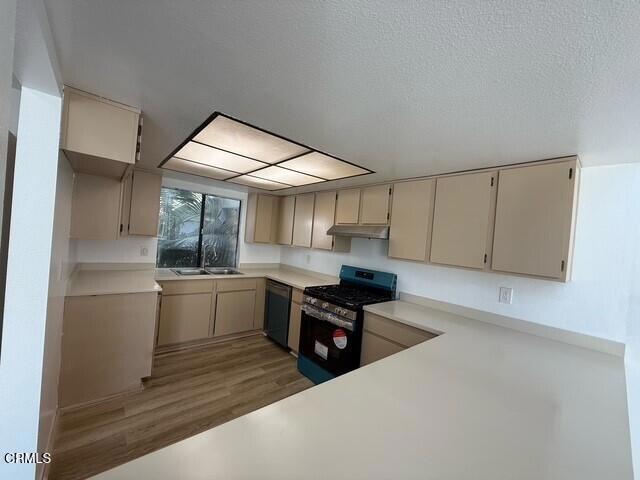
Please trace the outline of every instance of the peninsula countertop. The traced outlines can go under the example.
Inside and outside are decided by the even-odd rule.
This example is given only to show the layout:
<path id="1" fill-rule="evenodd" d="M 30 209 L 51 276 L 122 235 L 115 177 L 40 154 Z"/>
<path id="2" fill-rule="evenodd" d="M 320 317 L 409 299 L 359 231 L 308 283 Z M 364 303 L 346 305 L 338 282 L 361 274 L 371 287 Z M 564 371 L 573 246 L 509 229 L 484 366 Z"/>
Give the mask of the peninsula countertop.
<path id="1" fill-rule="evenodd" d="M 433 339 L 123 465 L 95 477 L 104 480 L 139 478 L 170 479 L 247 478 L 276 479 L 377 479 L 398 478 L 470 480 L 633 479 L 623 357 L 525 333 L 413 303 L 395 301 L 366 307 L 366 311 L 440 334 Z"/>

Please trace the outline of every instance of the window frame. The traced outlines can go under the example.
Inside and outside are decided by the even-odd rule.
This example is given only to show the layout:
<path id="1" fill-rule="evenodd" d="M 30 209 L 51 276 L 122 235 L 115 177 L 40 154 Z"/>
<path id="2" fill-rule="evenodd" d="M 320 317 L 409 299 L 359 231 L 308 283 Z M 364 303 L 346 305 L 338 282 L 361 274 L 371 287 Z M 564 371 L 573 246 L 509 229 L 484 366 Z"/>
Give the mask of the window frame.
<path id="1" fill-rule="evenodd" d="M 158 262 L 160 251 L 160 246 L 158 245 L 156 256 L 156 268 L 200 268 L 202 261 L 204 226 L 206 202 L 206 197 L 208 196 L 226 200 L 238 201 L 238 217 L 237 228 L 235 233 L 236 239 L 236 250 L 234 258 L 234 265 L 222 266 L 216 268 L 237 268 L 239 260 L 240 246 L 240 226 L 243 208 L 243 199 L 220 195 L 182 188 L 167 186 L 162 186 L 161 189 L 180 191 L 201 195 L 201 204 L 197 251 L 196 260 L 196 265 L 192 267 L 162 267 L 158 266 Z"/>

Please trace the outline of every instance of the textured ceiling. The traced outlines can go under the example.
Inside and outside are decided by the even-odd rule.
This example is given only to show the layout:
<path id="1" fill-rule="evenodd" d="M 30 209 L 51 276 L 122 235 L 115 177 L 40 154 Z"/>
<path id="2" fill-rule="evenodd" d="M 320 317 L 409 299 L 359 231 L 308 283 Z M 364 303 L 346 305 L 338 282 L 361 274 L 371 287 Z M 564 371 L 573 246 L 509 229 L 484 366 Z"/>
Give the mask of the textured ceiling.
<path id="1" fill-rule="evenodd" d="M 141 162 L 155 166 L 215 109 L 374 170 L 376 175 L 324 184 L 323 188 L 576 154 L 588 165 L 640 161 L 640 1 L 593 0 L 541 2 L 520 1 L 401 1 L 229 0 L 225 1 L 165 0 L 113 0 L 107 1 L 45 0 L 65 83 L 143 108 L 145 116 Z"/>

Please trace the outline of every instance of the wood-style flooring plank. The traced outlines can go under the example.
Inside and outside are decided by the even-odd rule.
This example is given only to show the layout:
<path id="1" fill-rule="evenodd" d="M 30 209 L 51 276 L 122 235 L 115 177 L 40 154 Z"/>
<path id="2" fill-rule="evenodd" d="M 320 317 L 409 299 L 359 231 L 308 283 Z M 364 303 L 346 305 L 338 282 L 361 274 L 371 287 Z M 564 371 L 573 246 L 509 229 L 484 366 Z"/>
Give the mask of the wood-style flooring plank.
<path id="1" fill-rule="evenodd" d="M 49 473 L 50 480 L 75 480 L 91 476 L 209 429 L 310 387 L 312 383 L 297 371 L 295 358 L 260 334 L 179 351 L 168 352 L 155 356 L 151 378 L 144 381 L 142 390 L 106 400 L 100 403 L 64 412 L 59 417 Z"/>

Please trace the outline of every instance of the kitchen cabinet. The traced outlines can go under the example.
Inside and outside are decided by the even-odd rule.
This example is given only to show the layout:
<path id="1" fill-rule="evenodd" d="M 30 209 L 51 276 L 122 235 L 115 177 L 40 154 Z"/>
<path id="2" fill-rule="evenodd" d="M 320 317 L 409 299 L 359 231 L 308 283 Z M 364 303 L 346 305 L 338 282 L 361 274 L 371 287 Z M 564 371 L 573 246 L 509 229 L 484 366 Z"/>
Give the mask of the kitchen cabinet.
<path id="1" fill-rule="evenodd" d="M 389 206 L 392 189 L 391 185 L 378 185 L 375 186 L 363 188 L 361 192 L 361 201 L 359 223 L 365 225 L 386 225 L 389 221 Z"/>
<path id="2" fill-rule="evenodd" d="M 430 261 L 435 263 L 479 269 L 483 269 L 490 253 L 495 187 L 497 172 L 488 171 L 476 173 L 441 177 L 436 179 L 435 205 L 431 246 Z"/>
<path id="3" fill-rule="evenodd" d="M 391 212 L 388 256 L 396 258 L 419 261 L 427 261 L 431 237 L 431 231 L 435 186 L 435 179 L 414 181 L 398 183 L 394 185 Z"/>
<path id="4" fill-rule="evenodd" d="M 293 245 L 301 247 L 311 247 L 313 223 L 314 202 L 315 196 L 312 192 L 311 194 L 297 195 L 295 201 L 295 209 L 293 229 Z"/>
<path id="5" fill-rule="evenodd" d="M 107 177 L 81 173 L 75 175 L 73 185 L 71 217 L 70 237 L 76 239 L 107 240 L 116 240 L 119 235 L 121 201 L 122 193 L 122 185 L 120 181 Z"/>
<path id="6" fill-rule="evenodd" d="M 365 312 L 361 356 L 361 364 L 363 366 L 428 340 L 435 337 L 437 335 L 367 312 Z"/>
<path id="7" fill-rule="evenodd" d="M 275 243 L 277 237 L 279 214 L 279 198 L 274 196 L 254 193 L 250 193 L 248 198 L 247 205 L 245 236 L 245 241 L 249 243 Z"/>
<path id="8" fill-rule="evenodd" d="M 252 330 L 254 323 L 256 292 L 255 290 L 245 290 L 241 291 L 233 291 L 217 293 L 215 320 L 214 337 L 217 337 Z"/>
<path id="9" fill-rule="evenodd" d="M 537 276 L 565 281 L 570 278 L 570 273 L 573 238 L 577 203 L 579 166 L 577 158 L 566 161 L 499 170 L 493 248 L 492 269 L 498 271 Z"/>
<path id="10" fill-rule="evenodd" d="M 120 180 L 128 167 L 136 162 L 138 149 L 140 110 L 99 97 L 65 86 L 64 93 L 61 135 L 61 146 L 74 170 L 81 173 L 105 176 Z"/>
<path id="11" fill-rule="evenodd" d="M 336 203 L 335 224 L 357 224 L 359 219 L 360 203 L 360 189 L 338 190 Z"/>
<path id="12" fill-rule="evenodd" d="M 153 236 L 157 236 L 158 228 L 162 176 L 157 174 L 139 170 L 135 170 L 132 175 L 130 199 L 128 202 L 130 210 L 129 212 L 128 231 L 128 235 Z M 126 197 L 127 193 L 125 190 L 124 194 Z"/>
<path id="13" fill-rule="evenodd" d="M 315 201 L 313 217 L 313 226 L 311 247 L 326 250 L 331 250 L 337 252 L 349 252 L 351 247 L 351 237 L 336 237 L 326 234 L 327 230 L 334 225 L 336 206 L 337 193 L 333 190 L 328 192 L 319 192 L 315 194 Z"/>
<path id="14" fill-rule="evenodd" d="M 253 330 L 264 330 L 265 310 L 266 279 L 262 278 L 258 278 L 256 281 L 256 293 L 255 308 Z"/>
<path id="15" fill-rule="evenodd" d="M 283 245 L 292 245 L 293 233 L 294 219 L 296 196 L 288 196 L 279 198 L 279 216 L 277 236 L 277 243 Z"/>
<path id="16" fill-rule="evenodd" d="M 293 352 L 298 353 L 299 347 L 301 320 L 302 311 L 301 307 L 303 295 L 302 291 L 298 289 L 293 289 L 292 292 L 289 321 L 288 344 L 289 347 Z"/>
<path id="17" fill-rule="evenodd" d="M 151 375 L 158 294 L 154 292 L 125 294 L 74 296 L 65 298 L 61 352 L 61 364 L 59 382 L 59 406 L 64 407 L 93 401 L 139 387 L 141 378 Z"/>
<path id="18" fill-rule="evenodd" d="M 158 332 L 158 346 L 208 338 L 211 314 L 212 293 L 208 293 L 198 293 L 175 295 L 163 295 L 161 305 L 160 320 Z"/>

